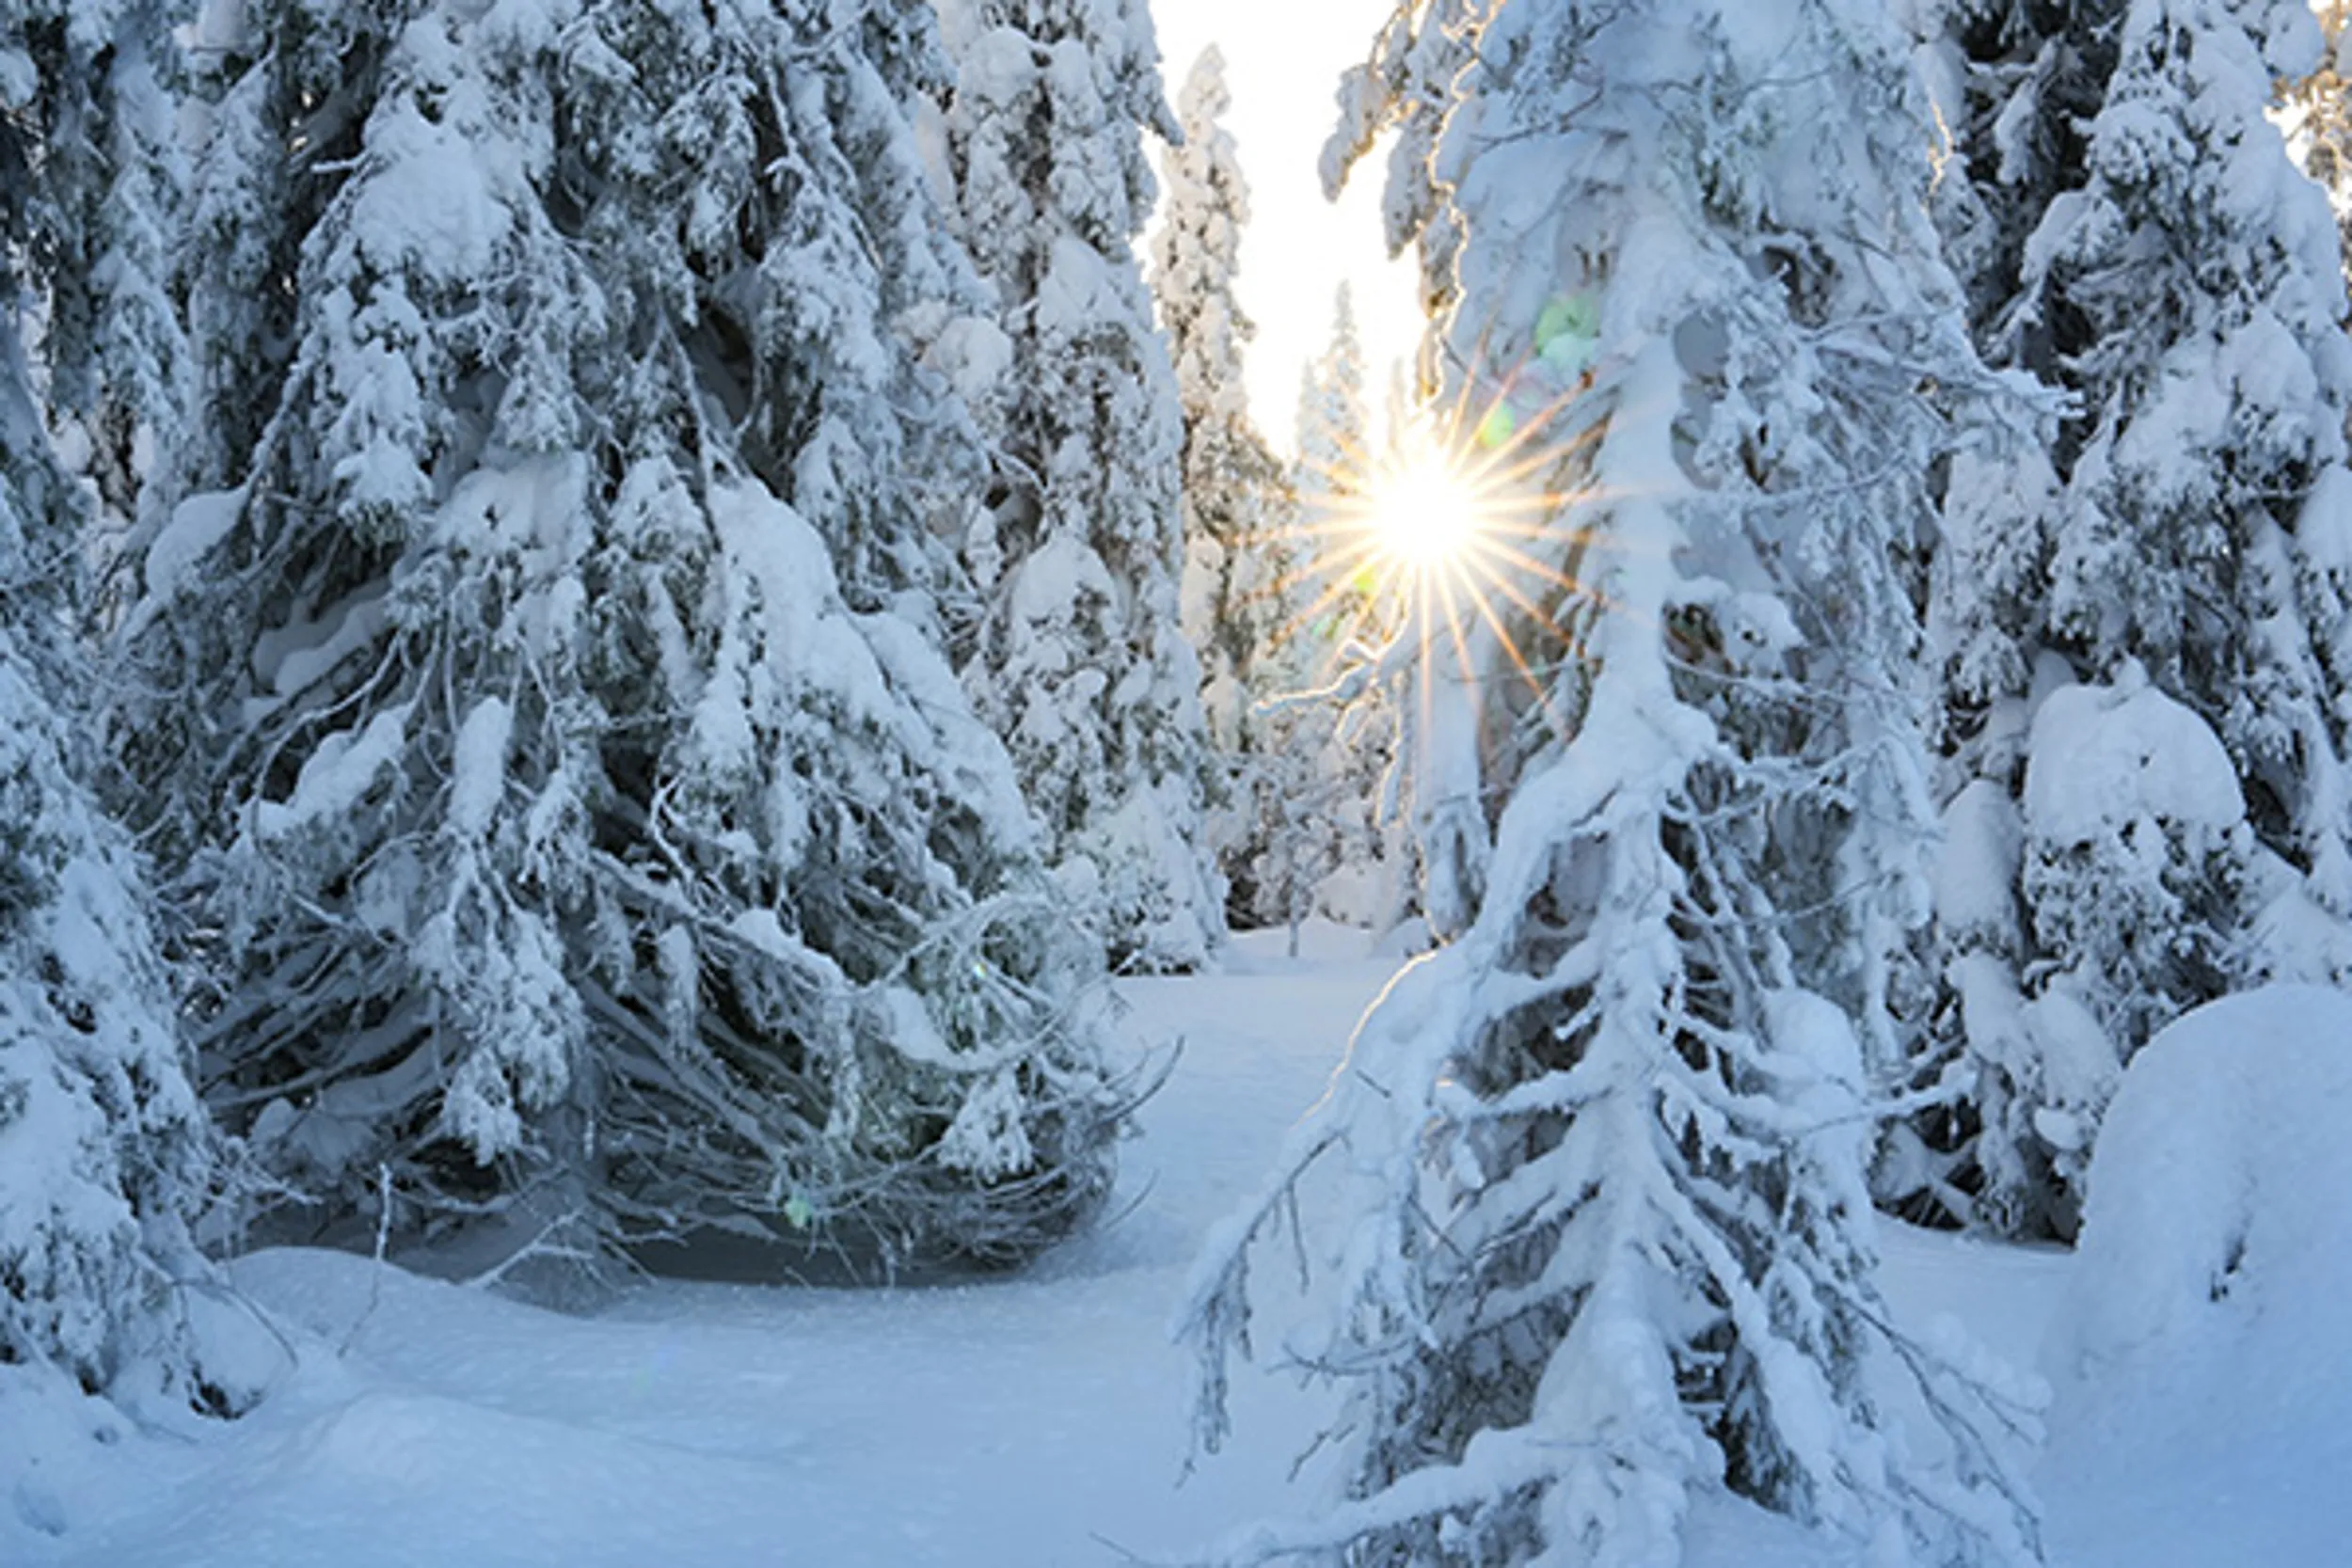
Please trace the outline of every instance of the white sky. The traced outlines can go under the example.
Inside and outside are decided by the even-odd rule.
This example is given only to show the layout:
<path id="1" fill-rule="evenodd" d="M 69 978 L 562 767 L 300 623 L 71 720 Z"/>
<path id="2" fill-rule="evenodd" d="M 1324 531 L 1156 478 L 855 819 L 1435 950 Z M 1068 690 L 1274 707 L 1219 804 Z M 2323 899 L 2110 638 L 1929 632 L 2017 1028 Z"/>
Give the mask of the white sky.
<path id="1" fill-rule="evenodd" d="M 1214 40 L 1224 52 L 1233 106 L 1224 121 L 1236 139 L 1254 214 L 1241 247 L 1240 303 L 1259 327 L 1245 368 L 1254 419 L 1266 436 L 1284 450 L 1293 446 L 1300 367 L 1327 345 L 1335 289 L 1343 277 L 1352 281 L 1367 355 L 1367 389 L 1375 428 L 1383 409 L 1391 360 L 1410 357 L 1420 333 L 1412 263 L 1386 260 L 1378 201 L 1386 168 L 1385 146 L 1359 165 L 1339 205 L 1324 201 L 1317 173 L 1318 156 L 1336 117 L 1333 95 L 1343 71 L 1366 57 L 1375 33 L 1391 13 L 1394 0 L 1152 0 L 1171 105 L 1200 52 Z"/>

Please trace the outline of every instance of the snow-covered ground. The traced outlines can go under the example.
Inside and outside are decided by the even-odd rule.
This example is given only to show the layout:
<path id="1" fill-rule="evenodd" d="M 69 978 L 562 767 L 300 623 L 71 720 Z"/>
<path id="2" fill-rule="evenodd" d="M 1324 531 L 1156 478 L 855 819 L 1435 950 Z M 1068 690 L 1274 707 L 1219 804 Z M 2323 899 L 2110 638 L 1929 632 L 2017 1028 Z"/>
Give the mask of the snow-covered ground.
<path id="1" fill-rule="evenodd" d="M 1327 1473 L 1287 1480 L 1329 1396 L 1248 1372 L 1236 1380 L 1236 1442 L 1180 1485 L 1186 1425 L 1185 1363 L 1166 1338 L 1167 1319 L 1201 1235 L 1259 1180 L 1284 1127 L 1319 1095 L 1355 1021 L 1393 966 L 1363 956 L 1356 934 L 1325 927 L 1294 963 L 1277 937 L 1244 939 L 1216 977 L 1128 984 L 1129 1029 L 1138 1040 L 1183 1037 L 1184 1056 L 1127 1149 L 1116 1221 L 1017 1278 L 886 1291 L 648 1281 L 590 1317 L 565 1317 L 335 1253 L 277 1252 L 240 1260 L 233 1281 L 278 1324 L 275 1391 L 253 1415 L 190 1438 L 119 1431 L 105 1444 L 79 1440 L 87 1407 L 23 1409 L 0 1437 L 0 1563 L 12 1568 L 266 1568 L 270 1565 L 807 1565 L 811 1568 L 1075 1568 L 1182 1550 L 1253 1517 L 1311 1510 Z M 1918 1323 L 1948 1311 L 2010 1359 L 2051 1371 L 2058 1395 L 2042 1478 L 2052 1562 L 2069 1568 L 2321 1568 L 2352 1562 L 2352 1422 L 2299 1402 L 2293 1420 L 2272 1419 L 2279 1368 L 2244 1381 L 2201 1366 L 2172 1405 L 2143 1377 L 2127 1410 L 2043 1354 L 2081 1297 L 2072 1259 L 1889 1229 L 1887 1288 L 1899 1311 Z M 1788 1524 L 1720 1499 L 1692 1516 L 1692 1568 L 1768 1568 L 1838 1560 Z M 2339 1343 L 2320 1344 L 2317 1388 L 2351 1386 Z"/>

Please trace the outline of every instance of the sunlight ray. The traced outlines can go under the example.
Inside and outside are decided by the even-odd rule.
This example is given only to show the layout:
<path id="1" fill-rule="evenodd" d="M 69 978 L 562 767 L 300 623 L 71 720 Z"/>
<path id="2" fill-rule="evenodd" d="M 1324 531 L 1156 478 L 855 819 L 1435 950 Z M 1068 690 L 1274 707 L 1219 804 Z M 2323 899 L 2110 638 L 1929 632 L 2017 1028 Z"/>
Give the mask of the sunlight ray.
<path id="1" fill-rule="evenodd" d="M 1535 673 L 1503 617 L 1486 594 L 1471 594 L 1469 599 L 1488 627 L 1511 665 L 1543 714 L 1546 726 L 1555 739 L 1565 743 L 1569 737 L 1565 719 L 1556 711 L 1549 687 Z M 1531 608 L 1512 584 L 1497 579 L 1492 584 L 1522 608 Z M 1536 624 L 1545 624 L 1550 618 L 1538 615 Z"/>

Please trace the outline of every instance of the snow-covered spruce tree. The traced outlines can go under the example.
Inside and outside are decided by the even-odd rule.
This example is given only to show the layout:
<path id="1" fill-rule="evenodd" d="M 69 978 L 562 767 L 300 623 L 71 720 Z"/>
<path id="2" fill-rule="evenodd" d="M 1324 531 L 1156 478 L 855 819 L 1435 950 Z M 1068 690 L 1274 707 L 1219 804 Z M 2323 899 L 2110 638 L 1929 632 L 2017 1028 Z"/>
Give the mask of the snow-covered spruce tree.
<path id="1" fill-rule="evenodd" d="M 2274 77 L 2303 69 L 2315 31 L 2301 6 L 2142 3 L 2069 16 L 2036 55 L 2083 62 L 2057 108 L 2021 98 L 1974 116 L 2009 149 L 2082 138 L 2071 189 L 2056 156 L 2006 230 L 2025 230 L 2012 283 L 1995 267 L 1978 294 L 1979 330 L 1992 351 L 2077 400 L 2044 453 L 2022 445 L 1953 470 L 1934 606 L 1953 786 L 1940 906 L 1948 997 L 1942 1022 L 1964 1114 L 1929 1117 L 1928 1140 L 1960 1158 L 1914 1169 L 1947 1209 L 2024 1233 L 2071 1235 L 2097 1118 L 2126 1060 L 2153 1031 L 2186 1007 L 2261 978 L 2341 976 L 2352 870 L 2342 717 L 2331 706 L 2346 658 L 2344 419 L 2352 385 L 2334 230 L 2325 198 L 2296 173 L 2266 113 Z M 2083 78 L 2112 62 L 2093 116 Z M 2043 114 L 2069 129 L 2033 132 Z"/>
<path id="2" fill-rule="evenodd" d="M 1972 324 L 1986 361 L 2053 377 L 2061 362 L 2080 348 L 2081 326 L 2045 295 L 2046 279 L 2027 277 L 2026 248 L 2053 202 L 2085 183 L 2088 126 L 2101 106 L 2115 63 L 2125 0 L 1948 0 L 1932 17 L 1934 35 L 1923 40 L 1938 117 L 1933 205 L 1953 266 L 1968 293 Z"/>
<path id="3" fill-rule="evenodd" d="M 1364 356 L 1350 284 L 1342 282 L 1335 293 L 1330 336 L 1323 355 L 1302 367 L 1300 396 L 1295 415 L 1296 460 L 1293 482 L 1303 509 L 1327 514 L 1359 494 L 1372 461 Z"/>
<path id="4" fill-rule="evenodd" d="M 2164 1019 L 2132 1017 L 2137 998 L 2160 990 L 2177 1011 L 2227 987 L 2265 978 L 2344 978 L 2352 958 L 2343 920 L 2352 906 L 2352 794 L 2347 794 L 2341 693 L 2352 664 L 2352 481 L 2344 466 L 2352 365 L 2333 226 L 2324 196 L 2294 169 L 2267 116 L 2273 80 L 2309 68 L 2318 30 L 2301 5 L 2136 0 L 2125 20 L 2118 68 L 2092 132 L 2084 198 L 2045 219 L 2035 260 L 2095 336 L 2070 369 L 2084 408 L 2053 565 L 2050 628 L 2082 678 L 2128 684 L 2130 664 L 2210 727 L 2232 757 L 2260 854 L 2243 889 L 2219 866 L 2183 865 L 2196 885 L 2166 942 L 2099 922 L 2099 948 L 2066 947 L 2084 997 L 2131 1049 Z M 2026 890 L 2037 918 L 2097 917 L 2098 893 L 2052 866 L 2049 887 Z"/>
<path id="5" fill-rule="evenodd" d="M 978 708 L 1007 742 L 1065 895 L 1093 913 L 1109 957 L 1124 968 L 1182 971 L 1202 961 L 1223 927 L 1200 824 L 1206 775 L 1198 661 L 1180 625 L 1182 409 L 1132 246 L 1155 191 L 1140 138 L 1146 128 L 1171 138 L 1176 129 L 1161 96 L 1152 24 L 1141 0 L 951 0 L 943 9 L 957 73 L 946 124 L 961 236 L 995 295 L 1011 351 L 1009 371 L 982 412 L 996 471 L 991 499 L 965 538 L 964 560 L 989 600 L 986 617 L 963 674 Z"/>
<path id="6" fill-rule="evenodd" d="M 883 0 L 783 8 L 739 0 L 708 25 L 698 8 L 633 0 L 589 13 L 630 71 L 580 92 L 581 146 L 602 192 L 590 224 L 628 341 L 654 345 L 623 392 L 636 429 L 613 506 L 619 559 L 595 588 L 614 609 L 596 626 L 595 687 L 613 726 L 603 746 L 610 801 L 596 817 L 598 889 L 599 942 L 585 989 L 608 1042 L 599 1052 L 610 1189 L 633 1226 L 763 1211 L 882 1246 L 885 1260 L 942 1253 L 1009 1262 L 1067 1233 L 1108 1190 L 1116 1117 L 1103 1072 L 1098 955 L 1053 900 L 1007 751 L 975 716 L 930 622 L 932 479 L 982 473 L 969 414 L 913 356 L 990 337 L 978 288 L 929 192 L 906 105 L 946 86 L 930 12 Z M 675 193 L 698 186 L 717 207 L 680 212 Z"/>
<path id="7" fill-rule="evenodd" d="M 1473 56 L 1477 32 L 1494 0 L 1400 0 L 1365 62 L 1345 72 L 1337 94 L 1340 117 L 1321 154 L 1320 172 L 1327 197 L 1336 199 L 1356 165 L 1384 135 L 1392 134 L 1383 203 L 1385 239 L 1392 256 L 1417 246 L 1426 314 L 1435 319 L 1452 305 L 1458 230 L 1434 153 L 1454 101 L 1455 80 Z"/>
<path id="8" fill-rule="evenodd" d="M 1574 580 L 1583 652 L 1552 688 L 1568 738 L 1526 762 L 1502 816 L 1482 909 L 1463 937 L 1402 974 L 1361 1026 L 1332 1096 L 1296 1131 L 1265 1196 L 1230 1227 L 1198 1274 L 1186 1321 L 1202 1355 L 1201 1436 L 1220 1437 L 1226 1357 L 1249 1323 L 1248 1264 L 1308 1169 L 1335 1164 L 1348 1230 L 1327 1308 L 1287 1339 L 1304 1364 L 1349 1381 L 1353 1497 L 1323 1520 L 1238 1531 L 1211 1560 L 1251 1563 L 1326 1552 L 1355 1564 L 1671 1565 L 1692 1495 L 1723 1486 L 1896 1563 L 2026 1562 L 2037 1555 L 2013 1452 L 2017 1414 L 1972 1358 L 1914 1341 L 1893 1323 L 1874 1286 L 1863 1044 L 1886 1008 L 1884 950 L 1924 913 L 1925 753 L 1899 680 L 1915 646 L 1909 548 L 1931 513 L 1923 477 L 1952 435 L 1947 407 L 1989 393 L 1926 213 L 1925 119 L 1897 32 L 1867 0 L 1808 0 L 1765 12 L 1739 4 L 1504 3 L 1490 16 L 1439 150 L 1459 235 L 1459 301 L 1445 325 L 1451 363 L 1525 367 L 1494 392 L 1534 409 L 1565 391 L 1536 342 L 1557 301 L 1584 294 L 1598 330 L 1559 449 L 1551 562 Z M 1918 1413 L 1899 1437 L 1881 1429 L 1895 1400 Z"/>
<path id="9" fill-rule="evenodd" d="M 1213 44 L 1195 62 L 1178 100 L 1180 140 L 1163 152 L 1164 213 L 1152 245 L 1151 286 L 1162 328 L 1167 335 L 1184 419 L 1182 511 L 1185 546 L 1184 630 L 1201 657 L 1204 707 L 1214 743 L 1229 753 L 1238 751 L 1251 662 L 1271 628 L 1262 624 L 1271 585 L 1265 530 L 1278 471 L 1275 459 L 1251 420 L 1243 375 L 1243 353 L 1255 329 L 1235 297 L 1241 237 L 1249 219 L 1248 192 L 1233 138 L 1220 121 L 1232 106 L 1222 55 Z"/>
<path id="10" fill-rule="evenodd" d="M 1296 521 L 1307 549 L 1342 563 L 1300 573 L 1304 592 L 1289 617 L 1300 629 L 1299 686 L 1311 685 L 1337 706 L 1325 736 L 1316 814 L 1330 826 L 1329 868 L 1317 893 L 1322 913 L 1384 931 L 1411 913 L 1410 852 L 1398 802 L 1396 692 L 1377 675 L 1378 652 L 1396 630 L 1371 569 L 1349 557 L 1353 519 L 1360 520 L 1376 465 L 1367 411 L 1363 350 L 1348 283 L 1337 289 L 1330 338 L 1324 354 L 1303 368 L 1295 421 L 1297 453 L 1291 469 Z"/>
<path id="11" fill-rule="evenodd" d="M 64 46 L 81 57 L 77 68 L 43 84 L 48 124 L 45 188 L 57 209 L 23 236 L 48 261 L 42 327 L 47 411 L 52 423 L 67 431 L 75 467 L 96 483 L 104 523 L 117 529 L 134 520 L 157 446 L 186 404 L 186 344 L 169 286 L 170 247 L 184 175 L 176 137 L 178 54 L 170 30 L 186 8 L 165 0 L 99 0 L 53 8 Z"/>
<path id="12" fill-rule="evenodd" d="M 1280 923 L 1304 911 L 1326 857 L 1317 818 L 1309 818 L 1322 747 L 1297 732 L 1316 717 L 1307 709 L 1268 710 L 1259 705 L 1304 684 L 1294 675 L 1305 647 L 1304 628 L 1293 625 L 1304 568 L 1282 466 L 1252 422 L 1243 375 L 1243 351 L 1254 329 L 1234 295 L 1241 237 L 1249 216 L 1248 188 L 1232 136 L 1219 122 L 1231 105 L 1222 55 L 1212 45 L 1194 65 L 1178 101 L 1182 141 L 1163 155 L 1167 198 L 1152 248 L 1152 287 L 1171 353 L 1183 414 L 1184 628 L 1202 666 L 1201 700 L 1212 758 L 1223 790 L 1211 815 L 1230 920 L 1248 926 Z"/>
<path id="13" fill-rule="evenodd" d="M 2325 51 L 2314 70 L 2286 85 L 2284 109 L 2291 150 L 2303 171 L 2328 193 L 2337 222 L 2341 252 L 2348 274 L 2352 274 L 2352 0 L 2323 0 L 2312 7 L 2323 30 Z"/>
<path id="14" fill-rule="evenodd" d="M 1931 951 L 1939 992 L 1913 1043 L 1918 1085 L 1929 1102 L 1911 1125 L 1891 1127 L 1881 1194 L 1931 1214 L 1976 1218 L 1976 1128 L 2007 1076 L 2034 1073 L 2032 1042 L 1994 1025 L 1996 999 L 2012 996 L 2031 944 L 2016 883 L 2026 727 L 2060 498 L 2056 401 L 2034 415 L 1979 434 L 1979 444 L 1951 456 L 1931 578 L 1929 673 L 1939 698 L 1935 735 L 1946 833 Z M 1968 299 L 1972 331 L 1987 364 L 2052 382 L 2085 343 L 2084 324 L 2049 297 L 2045 279 L 2026 277 L 2026 250 L 2046 211 L 2086 180 L 2084 138 L 2112 73 L 2124 0 L 1960 0 L 1918 18 L 1938 130 L 1932 208 Z M 2016 1059 L 1995 1073 L 1979 1065 L 1986 1053 Z"/>
<path id="15" fill-rule="evenodd" d="M 70 387 L 87 407 L 128 406 L 162 421 L 136 357 L 109 353 L 101 331 L 83 317 L 83 292 L 125 278 L 104 261 L 134 243 L 93 218 L 103 203 L 85 182 L 107 167 L 103 152 L 135 136 L 117 117 L 147 120 L 151 106 L 119 92 L 170 47 L 159 9 L 11 0 L 0 6 L 0 1405 L 20 1379 L 54 1375 L 115 1396 L 206 1399 L 175 1287 L 200 1275 L 186 1222 L 206 1193 L 211 1147 L 175 1029 L 172 997 L 154 945 L 141 869 L 125 836 L 100 813 L 88 785 L 87 670 L 65 631 L 77 607 L 89 496 L 56 458 L 38 388 Z M 22 333 L 29 320 L 49 324 L 36 358 Z"/>
<path id="16" fill-rule="evenodd" d="M 1459 80 L 1475 57 L 1478 36 L 1494 6 L 1486 0 L 1407 0 L 1396 7 L 1365 62 L 1343 75 L 1338 93 L 1339 119 L 1322 152 L 1321 172 L 1327 194 L 1335 198 L 1357 164 L 1384 134 L 1392 137 L 1383 210 L 1386 239 L 1392 255 L 1416 247 L 1424 312 L 1436 321 L 1458 303 L 1460 218 L 1436 150 L 1456 102 Z M 1429 705 L 1409 696 L 1392 703 L 1395 787 L 1387 793 L 1401 827 L 1398 841 L 1414 866 L 1412 900 L 1434 933 L 1449 939 L 1469 926 L 1481 895 L 1493 824 L 1481 777 L 1494 736 L 1480 733 L 1486 705 L 1475 702 Z M 1426 340 L 1411 389 L 1425 400 L 1450 378 L 1437 338 Z M 1365 688 L 1377 700 L 1395 697 L 1402 683 L 1387 675 Z M 1482 620 L 1466 630 L 1470 642 L 1485 642 L 1489 633 Z M 1464 659 L 1465 666 L 1485 664 L 1488 650 Z"/>
<path id="17" fill-rule="evenodd" d="M 262 3 L 209 19 L 218 64 L 186 272 L 207 416 L 179 457 L 176 510 L 150 546 L 124 649 L 135 675 L 114 717 L 131 779 L 124 807 L 155 845 L 187 911 L 208 988 L 197 1031 L 214 1109 L 262 1164 L 319 1200 L 304 1211 L 323 1232 L 372 1202 L 381 1166 L 399 1188 L 403 1224 L 486 1205 L 583 1152 L 584 1113 L 559 1155 L 539 1122 L 570 1085 L 584 1034 L 548 885 L 581 854 L 575 808 L 589 737 L 573 673 L 574 515 L 588 482 L 569 425 L 570 341 L 597 328 L 597 292 L 533 195 L 546 113 L 421 0 L 339 7 Z"/>
<path id="18" fill-rule="evenodd" d="M 965 705 L 930 623 L 927 443 L 953 439 L 953 406 L 899 327 L 949 333 L 972 289 L 927 195 L 905 105 L 940 70 L 927 12 L 596 0 L 553 5 L 315 7 L 251 4 L 213 117 L 192 278 L 209 381 L 240 396 L 187 467 L 190 491 L 146 556 L 147 593 L 125 641 L 145 679 L 118 717 L 153 830 L 199 911 L 214 990 L 201 1023 L 215 1106 L 267 1166 L 317 1196 L 316 1229 L 369 1221 L 386 1171 L 401 1231 L 486 1220 L 618 1238 L 783 1221 L 850 1247 L 1017 1257 L 1065 1229 L 1106 1186 L 1109 1119 L 1078 956 L 1044 904 L 1005 755 Z"/>

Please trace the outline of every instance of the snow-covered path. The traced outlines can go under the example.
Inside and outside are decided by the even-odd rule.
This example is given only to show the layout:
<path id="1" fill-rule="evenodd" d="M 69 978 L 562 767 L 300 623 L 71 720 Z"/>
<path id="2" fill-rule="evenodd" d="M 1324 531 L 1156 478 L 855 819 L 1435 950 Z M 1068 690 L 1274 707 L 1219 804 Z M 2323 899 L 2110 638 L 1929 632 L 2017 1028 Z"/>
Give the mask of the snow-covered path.
<path id="1" fill-rule="evenodd" d="M 330 1252 L 268 1252 L 234 1265 L 236 1285 L 277 1320 L 294 1359 L 259 1336 L 278 1381 L 259 1410 L 194 1440 L 118 1433 L 108 1444 L 83 1440 L 94 1405 L 12 1411 L 0 1435 L 0 1568 L 1099 1568 L 1200 1544 L 1245 1521 L 1313 1508 L 1329 1478 L 1286 1479 L 1328 1408 L 1329 1395 L 1245 1370 L 1234 1379 L 1234 1443 L 1182 1484 L 1187 1370 L 1165 1326 L 1204 1232 L 1263 1179 L 1284 1129 L 1319 1096 L 1356 1020 L 1395 965 L 1352 956 L 1361 938 L 1325 928 L 1303 961 L 1282 959 L 1279 937 L 1243 939 L 1218 976 L 1126 985 L 1134 1040 L 1184 1039 L 1184 1056 L 1125 1151 L 1116 1221 L 1016 1278 L 887 1291 L 649 1281 L 591 1317 L 562 1316 Z M 2209 1368 L 2199 1393 L 2125 1417 L 2061 1387 L 2042 1477 L 2051 1568 L 2342 1568 L 2352 1563 L 2352 1426 L 2276 1418 L 2292 1387 L 2352 1386 L 2343 1351 L 2331 1343 L 2261 1378 Z M 2019 1367 L 2043 1361 L 2075 1267 L 2069 1257 L 1885 1227 L 1885 1289 L 1899 1317 L 1920 1326 L 1947 1312 Z M 1779 1519 L 1722 1496 L 1697 1499 L 1686 1528 L 1686 1568 L 1851 1568 L 1851 1557 Z"/>
<path id="2" fill-rule="evenodd" d="M 1262 1176 L 1285 1126 L 1319 1095 L 1355 1021 L 1394 964 L 1330 958 L 1359 936 L 1325 931 L 1321 961 L 1286 962 L 1278 941 L 1246 943 L 1217 982 L 1142 981 L 1124 987 L 1137 1039 L 1184 1038 L 1182 1067 L 1141 1115 L 1142 1134 L 1124 1148 L 1118 1221 L 1017 1278 L 914 1290 L 863 1291 L 652 1281 L 591 1319 L 563 1317 L 331 1253 L 281 1251 L 241 1260 L 232 1277 L 293 1336 L 301 1364 L 258 1411 L 193 1449 L 141 1444 L 135 1477 L 101 1460 L 31 1501 L 65 1531 L 52 1539 L 0 1513 L 0 1561 L 117 1568 L 263 1568 L 267 1565 L 808 1564 L 819 1568 L 1100 1568 L 1119 1553 L 1175 1550 L 1256 1513 L 1283 1508 L 1288 1464 L 1311 1433 L 1315 1404 L 1270 1379 L 1238 1389 L 1236 1445 L 1179 1487 L 1185 1436 L 1185 1363 L 1166 1337 L 1167 1317 L 1203 1232 Z"/>

